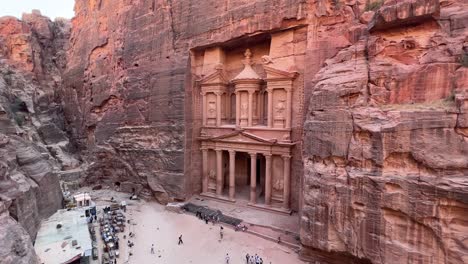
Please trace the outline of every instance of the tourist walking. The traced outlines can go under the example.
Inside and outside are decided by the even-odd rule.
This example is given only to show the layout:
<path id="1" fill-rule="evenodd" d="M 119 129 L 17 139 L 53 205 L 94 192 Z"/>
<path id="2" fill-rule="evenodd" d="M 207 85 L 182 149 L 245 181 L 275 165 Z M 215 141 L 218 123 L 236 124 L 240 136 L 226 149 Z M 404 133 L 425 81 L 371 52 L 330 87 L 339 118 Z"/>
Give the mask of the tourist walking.
<path id="1" fill-rule="evenodd" d="M 154 244 L 152 244 L 151 249 L 151 254 L 154 254 Z"/>
<path id="2" fill-rule="evenodd" d="M 229 263 L 230 258 L 228 253 L 226 253 L 226 257 L 225 258 L 226 264 L 230 264 Z"/>
<path id="3" fill-rule="evenodd" d="M 246 257 L 246 263 L 249 264 L 249 259 L 250 257 L 248 253 L 247 253 L 245 257 Z"/>
<path id="4" fill-rule="evenodd" d="M 180 235 L 178 241 L 178 245 L 183 244 L 182 235 Z"/>

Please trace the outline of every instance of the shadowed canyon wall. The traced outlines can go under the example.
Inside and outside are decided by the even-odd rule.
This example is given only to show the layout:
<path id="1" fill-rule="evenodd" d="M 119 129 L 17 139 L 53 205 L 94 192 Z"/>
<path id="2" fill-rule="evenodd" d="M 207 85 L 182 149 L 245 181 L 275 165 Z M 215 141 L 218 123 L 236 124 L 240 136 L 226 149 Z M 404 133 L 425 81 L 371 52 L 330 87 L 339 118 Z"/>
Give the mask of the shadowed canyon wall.
<path id="1" fill-rule="evenodd" d="M 60 173 L 78 166 L 79 162 L 74 156 L 69 154 L 73 150 L 64 131 L 64 121 L 62 117 L 60 101 L 55 93 L 61 83 L 61 73 L 65 66 L 65 51 L 70 31 L 69 21 L 58 19 L 54 23 L 36 11 L 31 14 L 24 14 L 21 20 L 11 17 L 0 17 L 0 224 L 0 263 L 39 263 L 31 242 L 35 239 L 41 220 L 50 216 L 61 207 L 63 199 L 59 181 Z"/>

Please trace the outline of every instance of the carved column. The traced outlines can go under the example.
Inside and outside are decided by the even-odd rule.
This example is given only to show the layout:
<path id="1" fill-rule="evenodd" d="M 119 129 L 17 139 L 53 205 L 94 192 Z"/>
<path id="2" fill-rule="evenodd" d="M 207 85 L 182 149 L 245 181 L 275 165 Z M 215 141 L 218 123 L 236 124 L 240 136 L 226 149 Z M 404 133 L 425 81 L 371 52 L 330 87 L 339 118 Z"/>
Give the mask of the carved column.
<path id="1" fill-rule="evenodd" d="M 217 171 L 216 188 L 216 194 L 218 195 L 222 195 L 222 191 L 223 187 L 222 185 L 223 181 L 222 168 L 222 150 L 217 149 L 216 152 L 216 167 Z"/>
<path id="2" fill-rule="evenodd" d="M 252 126 L 253 112 L 253 95 L 254 91 L 248 91 L 248 127 L 250 127 Z"/>
<path id="3" fill-rule="evenodd" d="M 208 170 L 208 149 L 204 149 L 206 148 L 202 149 L 202 171 L 203 175 L 202 182 L 202 192 L 204 193 L 208 192 L 208 183 L 209 179 Z"/>
<path id="4" fill-rule="evenodd" d="M 291 123 L 292 115 L 291 117 L 292 109 L 292 90 L 293 89 L 290 88 L 286 89 L 287 96 L 286 101 L 287 105 L 286 106 L 286 128 L 291 128 Z"/>
<path id="5" fill-rule="evenodd" d="M 250 178 L 251 176 L 250 183 L 251 181 L 250 198 L 250 202 L 251 204 L 255 204 L 256 202 L 256 163 L 257 157 L 256 159 L 257 154 L 255 153 L 250 153 L 251 161 L 251 173 Z"/>
<path id="6" fill-rule="evenodd" d="M 284 176 L 283 183 L 283 208 L 288 209 L 289 209 L 290 193 L 290 158 L 292 158 L 288 155 L 284 155 L 282 156 L 283 160 L 283 169 L 284 167 L 283 174 L 283 178 Z"/>
<path id="7" fill-rule="evenodd" d="M 267 89 L 268 97 L 268 115 L 267 119 L 268 127 L 271 128 L 273 127 L 273 90 L 271 89 Z"/>
<path id="8" fill-rule="evenodd" d="M 240 126 L 240 103 L 241 97 L 240 92 L 237 91 L 235 92 L 236 96 L 236 126 Z"/>
<path id="9" fill-rule="evenodd" d="M 216 100 L 217 106 L 216 108 L 217 112 L 216 116 L 217 116 L 216 122 L 216 126 L 221 126 L 221 98 L 222 92 L 216 92 Z"/>
<path id="10" fill-rule="evenodd" d="M 266 154 L 265 157 L 266 164 L 265 177 L 265 203 L 266 205 L 270 205 L 271 203 L 271 198 L 272 184 L 272 180 L 271 167 L 272 161 L 271 163 L 272 155 L 270 154 Z"/>
<path id="11" fill-rule="evenodd" d="M 202 121 L 203 126 L 206 126 L 207 124 L 207 107 L 206 98 L 206 94 L 204 91 L 202 94 L 202 117 L 203 123 Z"/>
<path id="12" fill-rule="evenodd" d="M 233 200 L 235 197 L 235 156 L 236 152 L 234 150 L 230 150 L 229 153 L 229 162 L 230 166 L 229 175 L 229 198 Z"/>

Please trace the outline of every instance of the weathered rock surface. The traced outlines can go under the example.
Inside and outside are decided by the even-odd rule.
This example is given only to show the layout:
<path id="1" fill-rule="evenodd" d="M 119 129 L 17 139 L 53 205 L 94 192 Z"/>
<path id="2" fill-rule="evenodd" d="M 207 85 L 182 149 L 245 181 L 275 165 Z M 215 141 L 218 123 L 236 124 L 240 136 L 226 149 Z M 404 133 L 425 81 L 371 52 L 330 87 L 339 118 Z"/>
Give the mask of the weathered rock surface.
<path id="1" fill-rule="evenodd" d="M 0 244 L 2 245 L 0 248 L 0 263 L 31 264 L 40 263 L 32 245 L 31 240 L 28 234 L 21 225 L 9 216 L 8 207 L 8 201 L 0 201 Z"/>
<path id="2" fill-rule="evenodd" d="M 303 156 L 303 165 L 296 161 L 293 166 L 303 167 L 304 175 L 293 175 L 301 178 L 301 229 L 302 255 L 317 263 L 467 263 L 468 157 L 468 71 L 461 58 L 468 57 L 468 5 L 462 0 L 429 0 L 385 1 L 381 7 L 373 1 L 242 0 L 226 1 L 161 0 L 121 1 L 77 1 L 63 86 L 60 92 L 70 133 L 87 160 L 84 170 L 76 169 L 76 160 L 61 157 L 71 147 L 57 122 L 43 123 L 38 131 L 49 150 L 56 154 L 63 167 L 74 169 L 60 175 L 83 184 L 109 184 L 126 191 L 150 195 L 162 202 L 186 198 L 200 190 L 201 180 L 191 172 L 200 168 L 199 160 L 193 159 L 191 153 L 200 150 L 196 138 L 199 120 L 191 120 L 192 88 L 197 76 L 192 76 L 192 55 L 199 48 L 221 43 L 235 44 L 240 38 L 295 27 L 304 27 L 305 61 L 303 104 L 307 110 L 302 143 L 298 147 Z M 17 36 L 9 58 L 33 72 L 40 71 L 22 38 Z M 39 43 L 48 39 L 56 30 L 48 30 L 44 21 L 35 21 Z M 4 31 L 27 36 L 29 28 L 10 22 Z M 5 133 L 15 131 L 16 125 L 5 125 Z M 55 65 L 65 65 L 59 54 Z M 26 108 L 33 109 L 25 98 Z M 1 115 L 0 122 L 9 123 Z"/>
<path id="3" fill-rule="evenodd" d="M 304 133 L 304 201 L 301 222 L 301 240 L 304 246 L 303 254 L 321 255 L 329 261 L 341 252 L 345 256 L 350 254 L 371 263 L 466 263 L 468 259 L 468 245 L 466 239 L 468 228 L 468 142 L 465 119 L 467 92 L 466 66 L 461 65 L 459 58 L 467 52 L 467 28 L 451 22 L 468 14 L 468 6 L 462 1 L 441 1 L 439 14 L 439 1 L 387 1 L 377 12 L 369 26 L 371 32 L 324 61 L 324 66 L 314 77 L 309 87 L 312 91 Z M 322 24 L 323 32 L 330 28 Z M 323 252 L 334 253 L 323 256 Z"/>
<path id="4" fill-rule="evenodd" d="M 60 104 L 55 94 L 61 82 L 61 73 L 65 64 L 64 49 L 68 41 L 70 27 L 68 21 L 62 20 L 52 22 L 35 11 L 33 14 L 25 14 L 22 20 L 11 17 L 0 18 L 0 205 L 1 209 L 0 230 L 1 247 L 0 251 L 1 263 L 38 263 L 31 242 L 35 239 L 41 220 L 53 214 L 57 209 L 62 208 L 63 198 L 58 175 L 60 171 L 76 167 L 79 162 L 71 153 L 72 148 L 67 136 L 63 131 L 64 127 Z"/>

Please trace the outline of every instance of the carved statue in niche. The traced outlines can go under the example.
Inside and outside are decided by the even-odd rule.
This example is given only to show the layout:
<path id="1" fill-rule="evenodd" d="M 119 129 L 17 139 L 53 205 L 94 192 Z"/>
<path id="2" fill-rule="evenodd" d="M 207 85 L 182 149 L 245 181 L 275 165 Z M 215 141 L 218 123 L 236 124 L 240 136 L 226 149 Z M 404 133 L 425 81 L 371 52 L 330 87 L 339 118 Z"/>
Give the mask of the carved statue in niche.
<path id="1" fill-rule="evenodd" d="M 208 176 L 210 180 L 216 180 L 216 174 L 214 170 L 213 169 L 209 171 Z"/>
<path id="2" fill-rule="evenodd" d="M 241 104 L 241 118 L 247 118 L 248 116 L 248 104 L 244 102 L 244 103 Z"/>
<path id="3" fill-rule="evenodd" d="M 278 181 L 277 179 L 273 185 L 273 190 L 279 192 L 281 192 L 283 189 L 283 181 L 282 179 L 278 179 Z"/>
<path id="4" fill-rule="evenodd" d="M 217 117 L 216 116 L 216 103 L 212 101 L 208 102 L 208 117 L 213 118 Z"/>
<path id="5" fill-rule="evenodd" d="M 280 99 L 276 105 L 275 108 L 276 112 L 275 119 L 282 120 L 286 119 L 285 118 L 284 112 L 286 107 L 285 105 L 285 101 L 284 99 Z"/>

